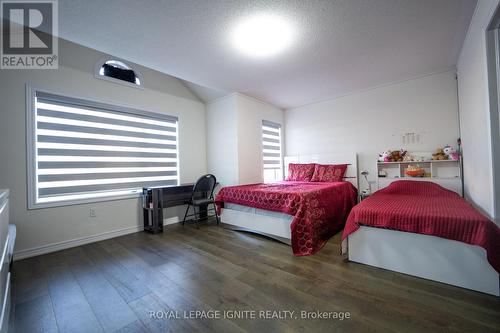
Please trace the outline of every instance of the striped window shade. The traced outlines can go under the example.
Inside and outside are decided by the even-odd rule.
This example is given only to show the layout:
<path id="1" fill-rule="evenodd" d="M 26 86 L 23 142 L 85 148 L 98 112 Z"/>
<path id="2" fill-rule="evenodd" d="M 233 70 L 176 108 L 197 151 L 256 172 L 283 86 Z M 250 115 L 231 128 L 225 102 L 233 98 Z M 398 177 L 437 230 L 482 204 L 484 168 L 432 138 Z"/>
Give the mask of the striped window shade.
<path id="1" fill-rule="evenodd" d="M 283 179 L 282 153 L 281 128 L 280 124 L 264 120 L 262 122 L 262 143 L 263 169 L 264 181 L 275 181 Z"/>
<path id="2" fill-rule="evenodd" d="M 178 121 L 176 117 L 76 99 L 35 91 L 33 97 L 31 136 L 33 143 L 30 148 L 32 169 L 32 207 L 63 205 L 70 203 L 99 201 L 105 198 L 139 196 L 144 186 L 156 186 L 177 185 L 179 181 L 178 162 Z"/>

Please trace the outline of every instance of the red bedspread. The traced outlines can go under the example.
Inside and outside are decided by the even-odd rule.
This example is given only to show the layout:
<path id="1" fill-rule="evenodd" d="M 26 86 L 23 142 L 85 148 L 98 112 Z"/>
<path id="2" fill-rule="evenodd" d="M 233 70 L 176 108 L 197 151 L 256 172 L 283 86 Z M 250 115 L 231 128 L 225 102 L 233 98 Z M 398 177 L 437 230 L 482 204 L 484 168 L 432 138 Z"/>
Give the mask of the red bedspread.
<path id="1" fill-rule="evenodd" d="M 403 180 L 394 182 L 389 186 L 376 192 L 353 209 L 349 216 L 342 236 L 343 240 L 352 233 L 359 229 L 360 225 L 385 228 L 402 231 L 441 237 L 483 247 L 487 252 L 487 259 L 496 270 L 500 273 L 500 231 L 499 227 L 482 215 L 456 193 L 445 189 L 435 183 L 420 181 L 408 181 Z"/>
<path id="2" fill-rule="evenodd" d="M 294 255 L 301 256 L 314 254 L 321 249 L 329 238 L 342 229 L 351 209 L 356 204 L 357 189 L 350 182 L 337 182 L 333 183 L 285 181 L 271 184 L 258 184 L 224 187 L 218 194 L 215 199 L 219 213 L 225 202 L 238 204 L 266 210 L 281 212 L 294 216 L 291 226 L 291 242 Z"/>

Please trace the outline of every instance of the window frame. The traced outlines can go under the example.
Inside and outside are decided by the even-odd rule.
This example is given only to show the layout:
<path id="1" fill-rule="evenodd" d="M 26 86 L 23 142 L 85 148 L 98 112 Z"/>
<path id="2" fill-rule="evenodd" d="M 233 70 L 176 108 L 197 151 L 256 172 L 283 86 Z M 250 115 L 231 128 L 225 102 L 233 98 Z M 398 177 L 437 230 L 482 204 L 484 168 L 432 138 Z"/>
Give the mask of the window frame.
<path id="1" fill-rule="evenodd" d="M 27 204 L 29 210 L 54 207 L 60 207 L 92 203 L 139 198 L 142 194 L 142 188 L 130 193 L 88 198 L 55 201 L 51 202 L 37 202 L 37 187 L 36 134 L 35 100 L 37 92 L 53 95 L 61 96 L 70 101 L 79 102 L 90 107 L 108 109 L 114 111 L 138 115 L 154 117 L 160 119 L 165 116 L 177 118 L 177 127 L 179 123 L 178 116 L 168 115 L 163 113 L 136 109 L 121 105 L 92 100 L 84 99 L 72 96 L 66 93 L 50 91 L 32 86 L 27 83 L 26 88 L 26 148 L 27 193 Z M 176 143 L 177 151 L 177 183 L 180 184 L 180 169 L 179 126 L 177 128 L 177 139 Z"/>
<path id="2" fill-rule="evenodd" d="M 140 89 L 144 89 L 143 84 L 144 86 L 144 79 L 142 73 L 138 70 L 137 70 L 136 66 L 132 65 L 128 62 L 120 58 L 108 56 L 105 56 L 97 62 L 94 70 L 94 74 L 95 78 L 122 85 L 126 86 Z M 107 76 L 101 75 L 100 72 L 101 67 L 108 61 L 113 60 L 119 61 L 123 63 L 128 66 L 132 70 L 133 70 L 136 76 L 140 80 L 140 84 L 133 83 Z"/>
<path id="3" fill-rule="evenodd" d="M 491 21 L 486 31 L 486 44 L 487 66 L 489 113 L 488 117 L 489 121 L 491 144 L 492 164 L 493 196 L 492 200 L 493 210 L 492 216 L 498 219 L 500 215 L 500 177 L 497 173 L 500 169 L 500 145 L 496 139 L 500 134 L 500 9 L 494 13 Z"/>
<path id="4" fill-rule="evenodd" d="M 266 182 L 264 174 L 265 171 L 264 166 L 264 149 L 263 136 L 264 126 L 270 127 L 264 123 L 270 124 L 273 126 L 277 126 L 279 130 L 279 135 L 280 141 L 279 145 L 280 149 L 280 163 L 281 179 L 275 179 L 272 181 L 280 181 L 284 180 L 285 175 L 284 174 L 284 161 L 283 132 L 283 128 L 282 124 L 274 121 L 270 121 L 262 118 L 261 123 L 261 134 L 260 139 L 261 151 L 260 149 L 261 156 L 261 160 L 262 182 Z"/>

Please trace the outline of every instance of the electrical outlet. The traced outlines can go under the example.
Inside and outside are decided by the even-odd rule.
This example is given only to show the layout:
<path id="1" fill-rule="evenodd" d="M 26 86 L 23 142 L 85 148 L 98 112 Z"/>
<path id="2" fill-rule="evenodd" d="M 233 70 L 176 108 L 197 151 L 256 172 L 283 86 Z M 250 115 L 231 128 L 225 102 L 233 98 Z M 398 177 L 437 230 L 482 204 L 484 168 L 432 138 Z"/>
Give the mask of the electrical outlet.
<path id="1" fill-rule="evenodd" d="M 90 217 L 96 217 L 96 209 L 94 208 L 90 208 Z"/>

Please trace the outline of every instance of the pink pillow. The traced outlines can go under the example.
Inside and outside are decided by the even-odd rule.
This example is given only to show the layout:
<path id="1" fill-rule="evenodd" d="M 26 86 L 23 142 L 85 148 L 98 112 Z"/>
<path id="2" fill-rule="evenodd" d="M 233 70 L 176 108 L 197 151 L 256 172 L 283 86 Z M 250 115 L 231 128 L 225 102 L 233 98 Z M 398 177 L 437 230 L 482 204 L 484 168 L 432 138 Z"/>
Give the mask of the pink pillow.
<path id="1" fill-rule="evenodd" d="M 311 181 L 315 168 L 316 164 L 313 163 L 309 164 L 296 164 L 290 163 L 288 169 L 288 177 L 285 179 L 288 181 Z"/>
<path id="2" fill-rule="evenodd" d="M 326 165 L 316 164 L 315 170 L 313 175 L 311 179 L 312 182 L 339 182 L 343 181 L 344 176 L 347 169 L 348 164 Z"/>

